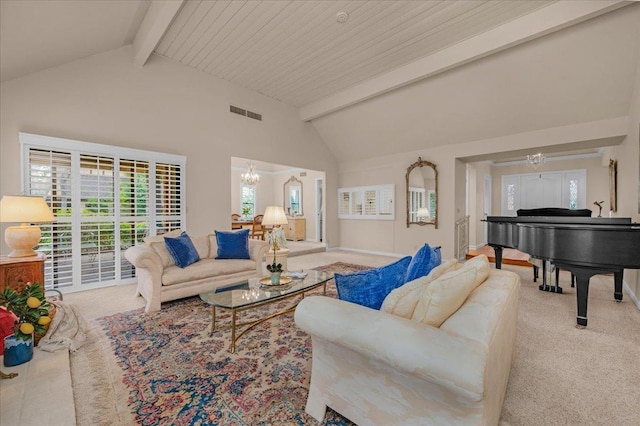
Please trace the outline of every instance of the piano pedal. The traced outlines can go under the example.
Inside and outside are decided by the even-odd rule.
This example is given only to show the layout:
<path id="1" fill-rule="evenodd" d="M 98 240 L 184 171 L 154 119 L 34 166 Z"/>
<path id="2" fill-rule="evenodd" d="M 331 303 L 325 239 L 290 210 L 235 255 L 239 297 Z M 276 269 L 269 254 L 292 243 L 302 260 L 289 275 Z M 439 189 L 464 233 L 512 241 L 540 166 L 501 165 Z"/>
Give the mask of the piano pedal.
<path id="1" fill-rule="evenodd" d="M 563 293 L 563 289 L 560 287 L 556 285 L 557 286 L 553 286 L 545 284 L 541 284 L 539 287 L 539 290 L 549 292 L 562 294 Z"/>

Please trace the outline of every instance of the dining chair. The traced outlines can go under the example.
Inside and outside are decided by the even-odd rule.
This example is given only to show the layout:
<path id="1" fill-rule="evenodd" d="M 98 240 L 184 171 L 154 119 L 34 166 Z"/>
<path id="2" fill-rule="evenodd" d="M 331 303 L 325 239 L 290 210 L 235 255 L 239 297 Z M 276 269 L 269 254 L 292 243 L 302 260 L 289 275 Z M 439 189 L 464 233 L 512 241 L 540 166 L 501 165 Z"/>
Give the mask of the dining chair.
<path id="1" fill-rule="evenodd" d="M 263 216 L 265 215 L 261 214 L 260 214 L 255 216 L 254 217 L 252 226 L 251 237 L 252 238 L 264 240 L 265 238 L 265 228 L 262 224 Z"/>
<path id="2" fill-rule="evenodd" d="M 231 214 L 231 218 L 232 224 L 231 229 L 233 230 L 238 229 L 242 229 L 242 225 L 235 223 L 238 222 L 240 220 L 241 216 L 242 215 L 238 214 L 233 213 L 235 214 Z"/>

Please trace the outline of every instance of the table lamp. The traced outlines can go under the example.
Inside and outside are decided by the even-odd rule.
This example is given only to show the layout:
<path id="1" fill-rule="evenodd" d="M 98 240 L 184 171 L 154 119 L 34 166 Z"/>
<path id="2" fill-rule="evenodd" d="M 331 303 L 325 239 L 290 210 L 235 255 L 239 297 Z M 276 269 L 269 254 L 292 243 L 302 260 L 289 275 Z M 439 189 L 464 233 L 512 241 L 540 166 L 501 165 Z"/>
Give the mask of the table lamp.
<path id="1" fill-rule="evenodd" d="M 267 206 L 262 222 L 262 225 L 267 226 L 273 226 L 274 228 L 281 225 L 285 225 L 288 223 L 286 215 L 282 206 Z M 273 263 L 276 263 L 276 252 L 278 249 L 278 245 L 274 243 L 274 259 Z"/>
<path id="2" fill-rule="evenodd" d="M 418 208 L 417 213 L 416 215 L 418 219 L 422 218 L 423 219 L 428 219 L 431 217 L 428 208 L 424 207 L 420 207 L 422 208 Z"/>
<path id="3" fill-rule="evenodd" d="M 32 249 L 39 243 L 41 236 L 41 231 L 38 225 L 29 225 L 32 223 L 40 223 L 53 222 L 55 219 L 53 213 L 42 196 L 3 196 L 0 202 L 0 222 L 5 223 L 21 223 L 21 225 L 13 226 L 9 226 L 5 232 L 5 242 L 13 251 L 7 256 L 12 258 L 36 256 L 38 254 Z"/>

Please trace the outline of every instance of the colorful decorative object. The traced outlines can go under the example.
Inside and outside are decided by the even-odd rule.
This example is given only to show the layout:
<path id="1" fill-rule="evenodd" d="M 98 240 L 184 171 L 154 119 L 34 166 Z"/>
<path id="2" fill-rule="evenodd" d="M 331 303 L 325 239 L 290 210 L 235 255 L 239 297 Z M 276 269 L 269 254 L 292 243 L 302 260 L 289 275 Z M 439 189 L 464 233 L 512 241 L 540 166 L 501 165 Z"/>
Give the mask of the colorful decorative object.
<path id="1" fill-rule="evenodd" d="M 50 304 L 46 301 L 42 287 L 36 282 L 34 283 L 27 283 L 23 290 L 19 292 L 6 286 L 0 296 L 0 306 L 4 306 L 9 311 L 14 313 L 18 319 L 14 326 L 14 333 L 18 339 L 27 340 L 34 333 L 45 333 L 45 326 L 50 323 L 49 310 Z"/>
<path id="2" fill-rule="evenodd" d="M 33 356 L 33 339 L 31 338 L 24 340 L 18 339 L 14 334 L 4 337 L 4 350 L 3 363 L 5 367 L 10 367 L 22 364 L 31 360 Z"/>
<path id="3" fill-rule="evenodd" d="M 169 424 L 272 425 L 319 424 L 304 412 L 311 372 L 311 338 L 297 328 L 291 315 L 280 316 L 256 326 L 253 332 L 246 334 L 239 350 L 233 354 L 227 352 L 231 329 L 223 327 L 209 337 L 209 308 L 197 297 L 166 303 L 161 311 L 153 315 L 144 315 L 142 309 L 101 317 L 98 321 L 109 340 L 123 375 L 123 383 L 129 391 L 129 408 L 134 417 L 131 421 L 142 425 Z M 279 312 L 293 301 L 284 301 L 243 312 L 243 322 L 266 317 L 264 313 Z M 316 269 L 333 272 L 352 272 L 369 268 L 358 265 L 338 263 Z M 354 424 L 332 411 L 328 411 L 324 425 L 343 426 Z M 218 320 L 220 325 L 231 324 L 231 314 L 227 311 L 221 311 Z M 327 287 L 328 295 L 335 297 L 335 287 L 331 281 Z"/>

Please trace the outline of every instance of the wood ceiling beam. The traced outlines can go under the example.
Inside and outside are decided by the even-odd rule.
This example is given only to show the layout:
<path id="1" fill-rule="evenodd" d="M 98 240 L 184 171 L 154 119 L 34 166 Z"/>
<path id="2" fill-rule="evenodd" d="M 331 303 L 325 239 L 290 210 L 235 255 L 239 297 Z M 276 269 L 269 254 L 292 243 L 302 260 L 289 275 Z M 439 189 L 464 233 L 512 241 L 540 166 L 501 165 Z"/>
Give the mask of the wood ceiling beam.
<path id="1" fill-rule="evenodd" d="M 609 0 L 603 1 L 562 1 L 555 3 L 491 30 L 442 50 L 419 60 L 373 78 L 327 97 L 300 107 L 299 114 L 301 120 L 308 121 L 396 89 L 501 51 L 587 20 L 633 3 L 629 1 Z"/>
<path id="2" fill-rule="evenodd" d="M 154 50 L 180 9 L 185 0 L 154 0 L 148 10 L 133 41 L 134 63 L 140 66 L 144 65 Z"/>

